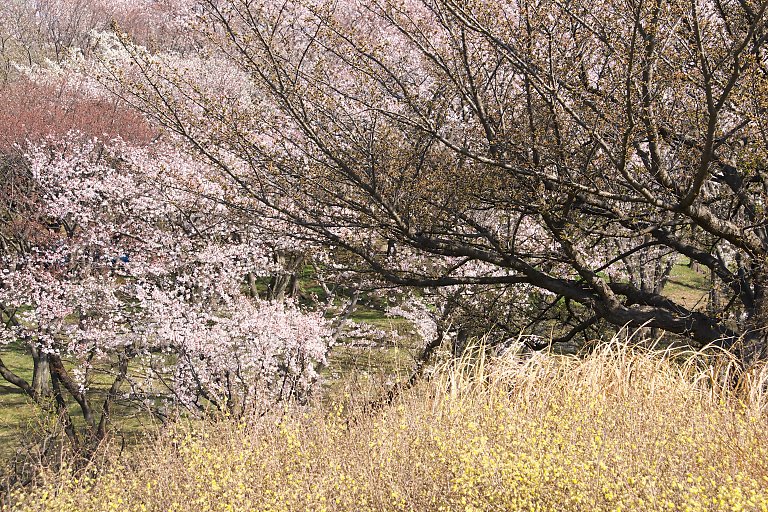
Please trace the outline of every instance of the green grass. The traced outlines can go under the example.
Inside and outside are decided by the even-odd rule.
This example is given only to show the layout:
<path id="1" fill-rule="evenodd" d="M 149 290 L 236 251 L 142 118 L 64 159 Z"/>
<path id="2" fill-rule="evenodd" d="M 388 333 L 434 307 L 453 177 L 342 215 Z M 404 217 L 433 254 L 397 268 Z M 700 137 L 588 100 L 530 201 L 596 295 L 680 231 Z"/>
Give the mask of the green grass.
<path id="1" fill-rule="evenodd" d="M 6 460 L 14 454 L 24 439 L 32 432 L 39 432 L 42 411 L 22 390 L 4 381 L 0 381 L 0 462 Z M 140 434 L 152 420 L 148 412 L 116 402 L 113 406 L 113 429 L 129 443 Z M 0 357 L 8 368 L 31 384 L 33 365 L 32 359 L 25 348 L 19 345 L 10 345 L 0 350 Z M 99 416 L 107 391 L 112 383 L 113 377 L 104 371 L 109 366 L 105 363 L 101 367 L 97 366 L 89 379 L 89 388 L 88 397 L 95 414 Z M 77 429 L 81 430 L 85 424 L 81 410 L 74 400 L 67 395 L 70 413 Z M 72 367 L 71 362 L 65 360 L 64 363 L 69 371 Z"/>
<path id="2" fill-rule="evenodd" d="M 0 385 L 0 407 L 3 411 L 0 414 L 0 460 L 5 460 L 13 454 L 17 446 L 24 427 L 35 419 L 35 407 L 27 397 L 23 393 L 19 392 L 12 386 L 4 385 Z"/>
<path id="3" fill-rule="evenodd" d="M 349 319 L 353 322 L 372 326 L 389 334 L 382 339 L 369 343 L 362 343 L 358 340 L 341 337 L 338 344 L 329 351 L 327 364 L 321 374 L 323 381 L 323 393 L 326 401 L 333 401 L 352 388 L 361 391 L 379 389 L 406 378 L 413 367 L 415 359 L 423 347 L 411 323 L 406 319 L 386 316 L 382 308 L 375 304 L 366 303 L 358 306 Z"/>
<path id="4" fill-rule="evenodd" d="M 701 310 L 706 307 L 708 294 L 710 289 L 710 284 L 708 275 L 697 271 L 690 268 L 688 258 L 678 261 L 674 266 L 669 280 L 664 289 L 664 294 L 674 301 L 684 306 L 689 309 L 697 310 Z"/>
<path id="5" fill-rule="evenodd" d="M 0 460 L 5 459 L 13 453 L 18 442 L 22 428 L 36 417 L 35 406 L 22 390 L 4 381 L 0 381 Z M 0 357 L 8 368 L 21 377 L 30 382 L 32 377 L 32 360 L 20 346 L 8 346 L 0 351 Z"/>
<path id="6" fill-rule="evenodd" d="M 402 336 L 414 335 L 414 331 L 413 327 L 409 321 L 403 318 L 386 316 L 384 312 L 378 309 L 366 307 L 360 307 L 350 316 L 350 320 L 360 323 L 366 323 L 377 328 L 392 332 Z"/>

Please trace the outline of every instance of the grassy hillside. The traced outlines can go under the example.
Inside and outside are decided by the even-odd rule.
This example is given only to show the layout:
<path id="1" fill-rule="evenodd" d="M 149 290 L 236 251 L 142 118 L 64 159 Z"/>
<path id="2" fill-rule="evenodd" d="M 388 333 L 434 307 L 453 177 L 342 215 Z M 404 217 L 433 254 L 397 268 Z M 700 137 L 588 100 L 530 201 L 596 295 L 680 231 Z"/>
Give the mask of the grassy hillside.
<path id="1" fill-rule="evenodd" d="M 765 414 L 765 368 L 744 377 L 738 389 L 720 387 L 733 367 L 721 362 L 680 362 L 681 358 L 628 350 L 616 343 L 583 360 L 541 356 L 529 360 L 470 358 L 443 368 L 438 377 L 403 395 L 393 405 L 371 411 L 350 401 L 310 410 L 293 409 L 249 423 L 180 424 L 141 452 L 127 455 L 121 464 L 104 467 L 98 479 L 64 473 L 45 475 L 45 484 L 16 495 L 14 510 L 239 511 L 262 510 L 438 510 L 768 510 L 768 420 Z"/>

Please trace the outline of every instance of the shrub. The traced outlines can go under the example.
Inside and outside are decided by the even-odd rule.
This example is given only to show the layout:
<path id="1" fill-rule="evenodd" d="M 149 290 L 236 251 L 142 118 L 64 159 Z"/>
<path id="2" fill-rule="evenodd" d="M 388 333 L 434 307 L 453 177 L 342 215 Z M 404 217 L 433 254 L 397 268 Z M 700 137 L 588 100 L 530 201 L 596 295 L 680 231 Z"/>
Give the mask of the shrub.
<path id="1" fill-rule="evenodd" d="M 768 448 L 764 404 L 758 394 L 738 393 L 716 385 L 730 367 L 699 358 L 680 364 L 670 354 L 638 353 L 614 344 L 584 359 L 545 356 L 524 360 L 511 356 L 492 361 L 481 358 L 452 364 L 384 410 L 366 414 L 340 404 L 307 412 L 298 409 L 253 422 L 178 424 L 172 432 L 95 478 L 62 472 L 36 487 L 13 494 L 14 510 L 244 510 L 766 510 L 768 506 Z M 757 388 L 765 371 L 747 377 Z"/>

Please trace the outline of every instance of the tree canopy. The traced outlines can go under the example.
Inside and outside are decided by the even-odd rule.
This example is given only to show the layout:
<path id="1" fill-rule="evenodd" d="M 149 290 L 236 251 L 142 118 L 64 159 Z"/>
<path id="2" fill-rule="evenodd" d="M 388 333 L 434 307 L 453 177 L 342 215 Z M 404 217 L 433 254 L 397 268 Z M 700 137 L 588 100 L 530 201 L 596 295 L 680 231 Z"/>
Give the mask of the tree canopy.
<path id="1" fill-rule="evenodd" d="M 454 0 L 270 1 L 203 1 L 198 23 L 211 43 L 204 68 L 186 65 L 120 37 L 110 45 L 123 51 L 122 60 L 105 51 L 103 82 L 184 140 L 191 149 L 240 185 L 241 191 L 274 214 L 303 228 L 305 236 L 355 254 L 356 268 L 398 286 L 451 290 L 451 299 L 480 324 L 515 333 L 530 330 L 553 333 L 553 341 L 566 341 L 600 323 L 656 328 L 685 337 L 692 345 L 717 344 L 750 359 L 767 355 L 765 334 L 768 240 L 765 229 L 767 80 L 765 3 L 741 1 L 542 1 L 459 2 Z M 711 289 L 706 308 L 689 308 L 663 291 L 671 264 L 684 257 L 710 273 Z M 200 86 L 200 76 L 225 83 L 224 87 Z"/>

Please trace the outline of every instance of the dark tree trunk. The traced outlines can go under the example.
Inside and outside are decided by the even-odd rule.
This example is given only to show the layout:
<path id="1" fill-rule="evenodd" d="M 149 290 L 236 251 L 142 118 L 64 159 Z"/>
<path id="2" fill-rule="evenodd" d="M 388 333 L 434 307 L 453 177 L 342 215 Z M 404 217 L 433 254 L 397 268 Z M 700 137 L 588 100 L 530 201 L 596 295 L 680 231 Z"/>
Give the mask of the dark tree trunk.
<path id="1" fill-rule="evenodd" d="M 745 366 L 749 366 L 759 361 L 768 359 L 768 297 L 766 293 L 768 282 L 768 269 L 761 268 L 754 271 L 753 286 L 754 295 L 753 306 L 747 313 L 747 318 L 742 338 L 736 343 L 735 353 Z"/>

